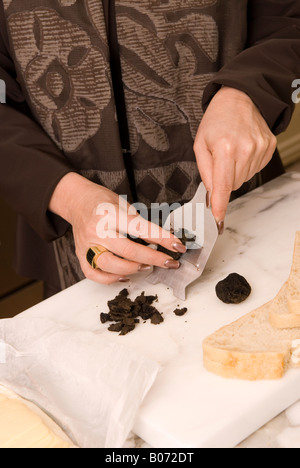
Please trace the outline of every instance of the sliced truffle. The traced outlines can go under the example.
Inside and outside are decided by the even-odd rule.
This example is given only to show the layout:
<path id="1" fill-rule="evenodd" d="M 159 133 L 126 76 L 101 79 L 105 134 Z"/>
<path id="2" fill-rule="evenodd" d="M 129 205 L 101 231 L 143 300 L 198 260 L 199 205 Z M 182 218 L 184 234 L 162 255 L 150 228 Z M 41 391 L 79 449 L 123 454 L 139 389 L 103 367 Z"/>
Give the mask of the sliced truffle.
<path id="1" fill-rule="evenodd" d="M 182 230 L 178 232 L 174 232 L 174 235 L 181 241 L 183 245 L 185 245 L 189 242 L 195 242 L 196 238 L 197 237 L 185 230 Z M 175 260 L 180 260 L 180 259 L 183 254 L 181 253 L 171 251 L 165 248 L 160 245 L 159 244 L 157 250 L 167 254 Z"/>
<path id="2" fill-rule="evenodd" d="M 174 314 L 178 316 L 182 316 L 186 314 L 184 313 L 186 313 L 188 309 L 185 307 L 183 308 L 177 308 L 174 310 Z"/>
<path id="3" fill-rule="evenodd" d="M 164 320 L 162 314 L 158 311 L 156 310 L 151 317 L 151 323 L 157 325 L 163 322 Z"/>
<path id="4" fill-rule="evenodd" d="M 102 324 L 103 322 L 103 324 L 109 321 L 111 321 L 111 317 L 109 313 L 101 313 L 100 316 L 100 320 Z"/>
<path id="5" fill-rule="evenodd" d="M 147 320 L 151 318 L 154 313 L 155 313 L 157 309 L 153 306 L 148 304 L 143 304 L 140 309 L 140 314 L 139 314 L 143 320 Z"/>
<path id="6" fill-rule="evenodd" d="M 116 332 L 121 332 L 122 328 L 122 322 L 119 322 L 111 324 L 108 328 L 109 331 Z"/>
<path id="7" fill-rule="evenodd" d="M 218 283 L 215 288 L 217 297 L 223 302 L 227 304 L 238 304 L 242 302 L 247 299 L 251 292 L 251 287 L 247 281 L 244 277 L 236 273 L 232 273 L 226 278 Z"/>
<path id="8" fill-rule="evenodd" d="M 132 325 L 127 324 L 126 326 L 126 324 L 122 324 L 122 326 L 120 334 L 121 336 L 124 335 L 125 335 L 133 330 L 134 330 L 135 326 L 135 324 L 130 324 Z"/>
<path id="9" fill-rule="evenodd" d="M 144 304 L 146 303 L 151 305 L 153 302 L 158 300 L 158 296 L 157 295 L 153 296 L 150 295 L 148 296 L 145 295 L 145 291 L 143 291 L 140 295 L 136 297 L 135 302 L 136 303 L 140 304 Z"/>
<path id="10" fill-rule="evenodd" d="M 144 291 L 133 301 L 128 298 L 129 293 L 127 289 L 123 289 L 114 299 L 108 301 L 107 304 L 109 309 L 109 313 L 100 313 L 100 319 L 101 323 L 114 322 L 108 327 L 108 331 L 117 332 L 121 335 L 125 335 L 133 330 L 139 321 L 138 317 L 141 317 L 144 321 L 150 319 L 152 324 L 158 324 L 162 322 L 163 318 L 159 311 L 151 304 L 158 299 L 157 295 L 153 296 L 146 296 Z"/>

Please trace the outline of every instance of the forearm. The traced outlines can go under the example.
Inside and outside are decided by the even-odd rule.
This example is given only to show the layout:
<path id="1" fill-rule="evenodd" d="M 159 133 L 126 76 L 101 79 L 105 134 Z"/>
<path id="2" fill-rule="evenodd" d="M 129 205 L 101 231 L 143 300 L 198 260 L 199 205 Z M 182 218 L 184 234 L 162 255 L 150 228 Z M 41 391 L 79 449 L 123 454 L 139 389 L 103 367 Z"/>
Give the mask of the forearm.
<path id="1" fill-rule="evenodd" d="M 60 151 L 41 128 L 28 116 L 6 104 L 0 104 L 0 119 L 1 123 L 0 132 L 0 194 L 13 209 L 22 216 L 41 238 L 47 241 L 51 241 L 63 234 L 60 227 L 55 226 L 55 220 L 48 216 L 48 206 L 52 193 L 59 181 L 64 175 L 73 169 Z"/>
<path id="2" fill-rule="evenodd" d="M 5 28 L 3 8 L 0 3 L 0 79 L 4 80 L 6 85 L 6 96 L 7 104 L 0 104 L 0 195 L 17 213 L 21 215 L 40 237 L 49 242 L 62 235 L 68 226 L 59 219 L 49 213 L 48 208 L 49 201 L 54 190 L 60 179 L 73 169 L 63 153 L 34 119 L 25 100 L 22 90 L 16 78 L 16 72 L 13 61 L 9 52 L 9 42 L 5 32 Z"/>

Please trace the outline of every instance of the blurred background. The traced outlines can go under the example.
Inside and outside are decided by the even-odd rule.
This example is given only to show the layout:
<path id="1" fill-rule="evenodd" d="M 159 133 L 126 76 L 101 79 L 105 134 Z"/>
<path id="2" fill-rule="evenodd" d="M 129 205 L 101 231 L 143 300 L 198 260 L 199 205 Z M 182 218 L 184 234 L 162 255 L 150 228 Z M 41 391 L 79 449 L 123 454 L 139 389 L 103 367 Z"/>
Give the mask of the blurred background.
<path id="1" fill-rule="evenodd" d="M 16 274 L 13 268 L 13 263 L 14 241 L 16 225 L 16 215 L 4 201 L 0 198 L 0 318 L 11 317 L 38 303 L 43 300 L 43 284 L 30 279 L 21 277 Z M 285 167 L 287 171 L 300 171 L 300 103 L 296 108 L 293 118 L 286 132 L 278 137 L 278 148 Z"/>

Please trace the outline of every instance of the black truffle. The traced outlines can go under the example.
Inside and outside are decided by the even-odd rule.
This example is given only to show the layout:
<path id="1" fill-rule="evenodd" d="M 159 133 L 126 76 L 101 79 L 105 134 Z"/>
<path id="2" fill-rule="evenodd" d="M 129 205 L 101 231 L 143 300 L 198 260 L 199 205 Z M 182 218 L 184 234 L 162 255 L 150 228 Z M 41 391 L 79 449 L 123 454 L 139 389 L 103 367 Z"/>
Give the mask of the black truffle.
<path id="1" fill-rule="evenodd" d="M 108 330 L 111 332 L 116 332 L 122 335 L 126 335 L 135 329 L 136 325 L 140 322 L 140 317 L 144 322 L 150 320 L 151 324 L 158 325 L 164 321 L 163 315 L 153 305 L 154 302 L 158 302 L 158 295 L 148 295 L 146 296 L 144 291 L 132 301 L 129 297 L 129 292 L 127 289 L 123 289 L 115 298 L 108 301 L 107 304 L 109 309 L 108 313 L 100 312 L 100 320 L 102 324 L 109 322 L 114 322 L 109 325 Z M 174 313 L 179 316 L 183 315 L 187 312 L 187 308 L 182 308 L 180 309 L 178 304 L 178 308 L 174 310 Z"/>
<path id="2" fill-rule="evenodd" d="M 250 295 L 251 291 L 251 287 L 245 278 L 240 275 L 236 273 L 231 273 L 228 277 L 221 281 L 216 285 L 216 294 L 219 299 L 223 302 L 227 304 L 238 304 L 244 301 Z"/>
<path id="3" fill-rule="evenodd" d="M 127 289 L 123 289 L 115 298 L 107 302 L 109 310 L 109 313 L 100 313 L 100 323 L 113 322 L 107 329 L 112 332 L 117 332 L 121 335 L 125 335 L 130 332 L 133 331 L 136 325 L 139 321 L 138 317 L 141 317 L 144 321 L 150 319 L 152 324 L 158 324 L 162 323 L 164 319 L 160 313 L 152 304 L 154 302 L 158 300 L 157 295 L 153 296 L 146 296 L 144 291 L 133 301 L 128 297 L 129 293 Z"/>
<path id="4" fill-rule="evenodd" d="M 186 313 L 188 309 L 184 307 L 185 308 L 177 308 L 174 310 L 174 314 L 178 316 L 182 316 L 186 314 L 184 313 Z"/>

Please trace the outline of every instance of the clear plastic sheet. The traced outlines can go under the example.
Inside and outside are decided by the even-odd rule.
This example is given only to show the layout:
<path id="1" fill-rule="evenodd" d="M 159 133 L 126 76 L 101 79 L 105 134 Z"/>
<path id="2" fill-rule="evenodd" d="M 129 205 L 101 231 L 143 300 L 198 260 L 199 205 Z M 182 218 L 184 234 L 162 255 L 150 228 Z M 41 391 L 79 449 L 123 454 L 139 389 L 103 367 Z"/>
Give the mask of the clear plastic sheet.
<path id="1" fill-rule="evenodd" d="M 111 342 L 107 336 L 75 328 L 44 318 L 28 318 L 21 315 L 12 319 L 0 320 L 0 343 L 1 347 L 0 372 L 0 383 L 11 389 L 21 396 L 33 402 L 51 416 L 77 445 L 82 448 L 122 448 L 133 426 L 136 414 L 145 396 L 151 387 L 159 370 L 159 365 L 120 344 Z"/>

